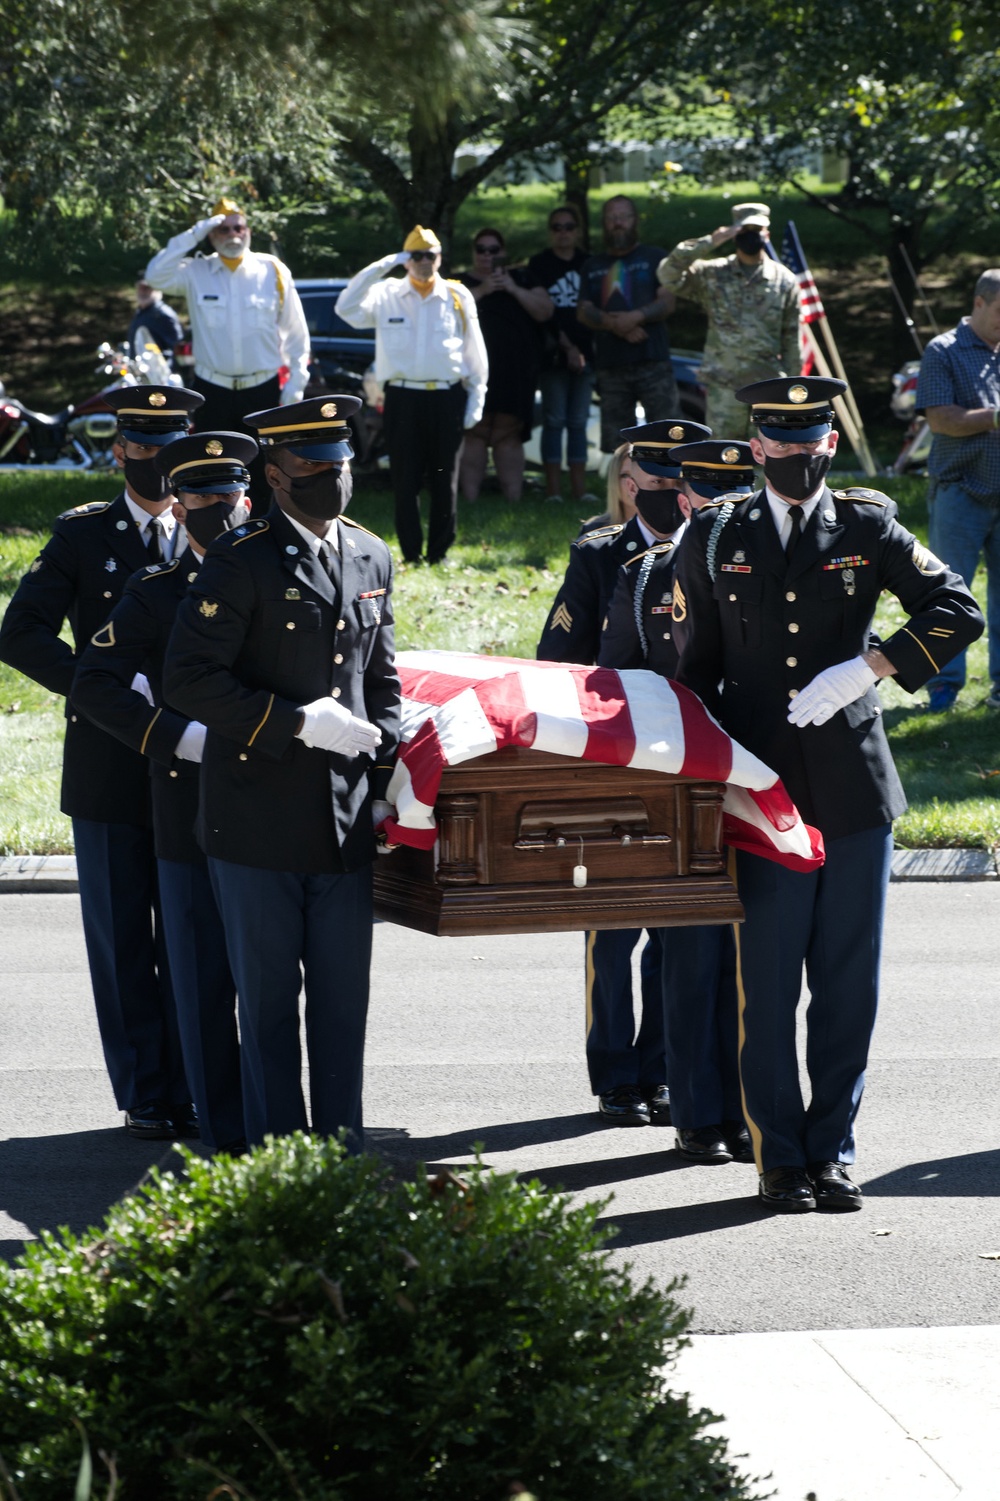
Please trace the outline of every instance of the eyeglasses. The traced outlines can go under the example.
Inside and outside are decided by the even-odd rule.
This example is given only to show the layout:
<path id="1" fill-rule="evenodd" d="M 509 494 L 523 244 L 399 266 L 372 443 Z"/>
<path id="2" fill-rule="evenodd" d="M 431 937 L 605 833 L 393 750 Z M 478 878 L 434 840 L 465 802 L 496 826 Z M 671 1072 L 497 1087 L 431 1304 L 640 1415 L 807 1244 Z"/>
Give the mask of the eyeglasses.
<path id="1" fill-rule="evenodd" d="M 486 243 L 478 242 L 474 244 L 474 251 L 478 254 L 497 254 L 501 252 L 503 247 L 498 243 Z"/>
<path id="2" fill-rule="evenodd" d="M 549 227 L 551 231 L 558 232 L 569 232 L 574 231 L 577 227 L 576 222 L 567 220 L 568 221 L 554 222 L 550 223 Z"/>
<path id="3" fill-rule="evenodd" d="M 435 259 L 437 252 L 426 250 L 417 250 L 410 253 L 410 259 L 415 262 L 433 261 Z"/>

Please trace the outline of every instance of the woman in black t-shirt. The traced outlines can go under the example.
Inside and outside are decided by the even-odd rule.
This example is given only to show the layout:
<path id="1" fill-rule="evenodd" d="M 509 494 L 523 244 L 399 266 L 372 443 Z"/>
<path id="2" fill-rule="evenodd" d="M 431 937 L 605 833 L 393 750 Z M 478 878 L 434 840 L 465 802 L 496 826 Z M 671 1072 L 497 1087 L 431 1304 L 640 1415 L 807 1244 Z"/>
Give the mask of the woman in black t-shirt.
<path id="1" fill-rule="evenodd" d="M 552 318 L 553 308 L 548 293 L 522 269 L 508 270 L 504 263 L 504 236 L 496 228 L 482 228 L 473 238 L 473 271 L 458 278 L 475 297 L 489 361 L 489 373 L 483 419 L 465 435 L 459 474 L 460 487 L 464 500 L 477 500 L 485 473 L 488 449 L 492 449 L 497 476 L 505 499 L 517 501 L 522 497 L 524 466 L 524 441 L 531 435 L 536 381 L 540 360 L 539 325 Z"/>
<path id="2" fill-rule="evenodd" d="M 547 500 L 561 501 L 561 474 L 563 435 L 566 431 L 566 457 L 573 499 L 591 498 L 586 490 L 587 424 L 594 382 L 591 334 L 575 317 L 580 293 L 580 269 L 588 257 L 579 247 L 580 221 L 577 209 L 570 204 L 554 209 L 548 219 L 550 247 L 531 258 L 527 268 L 535 284 L 546 288 L 555 308 L 554 318 L 544 331 L 543 364 L 539 379 L 543 405 L 541 453 L 546 478 Z"/>

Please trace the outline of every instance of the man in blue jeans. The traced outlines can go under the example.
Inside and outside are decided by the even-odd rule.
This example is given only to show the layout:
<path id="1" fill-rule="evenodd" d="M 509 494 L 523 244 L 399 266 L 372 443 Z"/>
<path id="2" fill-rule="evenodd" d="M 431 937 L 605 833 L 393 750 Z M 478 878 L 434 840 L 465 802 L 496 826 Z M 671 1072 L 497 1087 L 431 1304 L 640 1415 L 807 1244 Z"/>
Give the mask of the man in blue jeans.
<path id="1" fill-rule="evenodd" d="M 992 688 L 986 701 L 990 707 L 1000 709 L 1000 267 L 984 271 L 976 284 L 972 313 L 951 330 L 931 340 L 923 356 L 916 397 L 917 410 L 924 412 L 934 437 L 930 456 L 929 537 L 931 551 L 948 562 L 970 588 L 981 556 L 985 557 L 987 580 L 988 665 Z M 950 710 L 966 680 L 966 653 L 962 651 L 928 682 L 931 712 Z"/>

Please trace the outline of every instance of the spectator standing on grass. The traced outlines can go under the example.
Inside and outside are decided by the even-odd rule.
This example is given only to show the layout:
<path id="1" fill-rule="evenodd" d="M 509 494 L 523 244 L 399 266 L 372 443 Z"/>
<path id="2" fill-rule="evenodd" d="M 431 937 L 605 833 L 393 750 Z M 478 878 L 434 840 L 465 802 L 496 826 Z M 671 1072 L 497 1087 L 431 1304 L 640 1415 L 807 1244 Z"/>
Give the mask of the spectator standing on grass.
<path id="1" fill-rule="evenodd" d="M 251 411 L 302 401 L 308 376 L 309 334 L 302 306 L 288 267 L 275 256 L 251 251 L 251 230 L 245 214 L 232 199 L 221 198 L 212 215 L 171 239 L 149 262 L 144 278 L 155 288 L 185 296 L 191 325 L 194 362 L 193 388 L 205 399 L 197 420 L 198 430 L 249 431 L 244 418 Z M 270 494 L 259 458 L 251 467 L 250 496 L 256 505 L 264 504 Z M 206 257 L 197 248 L 206 237 L 213 251 Z M 289 370 L 284 386 L 280 385 L 279 372 L 283 366 Z"/>
<path id="2" fill-rule="evenodd" d="M 708 329 L 699 377 L 706 388 L 706 421 L 718 439 L 746 439 L 749 408 L 736 397 L 737 387 L 781 375 L 798 375 L 801 369 L 801 314 L 798 281 L 790 270 L 767 253 L 771 214 L 766 204 L 746 203 L 733 206 L 731 224 L 700 238 L 683 241 L 660 263 L 657 274 L 660 284 L 672 293 L 687 297 L 707 313 Z M 734 253 L 719 257 L 712 253 L 731 240 Z"/>
<path id="3" fill-rule="evenodd" d="M 564 431 L 566 436 L 566 461 L 573 498 L 577 501 L 589 498 L 586 485 L 587 427 L 594 382 L 592 334 L 576 317 L 580 296 L 581 270 L 588 257 L 580 247 L 580 217 L 575 205 L 562 205 L 548 216 L 549 247 L 529 260 L 527 273 L 546 289 L 554 308 L 553 321 L 544 328 L 538 382 L 542 397 L 541 454 L 546 483 L 546 500 L 560 501 Z"/>
<path id="4" fill-rule="evenodd" d="M 525 465 L 524 444 L 530 437 L 533 423 L 535 393 L 541 360 L 541 340 L 538 325 L 551 320 L 554 310 L 550 295 L 530 271 L 523 268 L 507 269 L 504 237 L 498 229 L 486 227 L 473 236 L 473 269 L 460 279 L 476 301 L 489 363 L 489 374 L 483 414 L 479 422 L 466 433 L 458 480 L 464 500 L 475 501 L 479 496 L 486 469 L 488 450 L 492 451 L 496 473 L 505 500 L 521 500 Z"/>
<path id="5" fill-rule="evenodd" d="M 483 412 L 488 366 L 476 301 L 466 288 L 439 275 L 442 244 L 433 230 L 417 225 L 407 236 L 401 251 L 388 254 L 356 274 L 338 296 L 335 312 L 353 327 L 376 329 L 376 377 L 385 386 L 384 437 L 390 461 L 397 535 L 405 563 L 419 563 L 424 541 L 420 515 L 420 491 L 425 482 L 430 496 L 426 560 L 433 564 L 443 559 L 456 536 L 458 467 L 464 433 L 477 424 Z M 401 266 L 406 270 L 403 278 L 386 276 Z"/>
<path id="6" fill-rule="evenodd" d="M 136 311 L 132 319 L 127 336 L 128 347 L 133 356 L 142 354 L 140 331 L 145 329 L 149 340 L 156 344 L 170 368 L 174 369 L 174 347 L 184 340 L 183 328 L 175 310 L 163 300 L 163 293 L 141 278 L 136 283 Z"/>
<path id="7" fill-rule="evenodd" d="M 681 410 L 671 359 L 666 320 L 676 303 L 672 292 L 658 286 L 655 273 L 665 253 L 662 248 L 638 242 L 638 214 L 632 199 L 619 195 L 604 203 L 602 216 L 605 252 L 589 257 L 581 268 L 581 289 L 577 315 L 580 323 L 594 334 L 596 384 L 601 403 L 601 450 L 611 454 L 618 444 L 620 431 L 635 424 L 640 404 L 647 423 L 671 417 Z"/>
<path id="8" fill-rule="evenodd" d="M 933 435 L 929 464 L 929 541 L 931 550 L 950 564 L 970 588 L 981 557 L 985 560 L 987 579 L 988 665 L 991 684 L 987 705 L 1000 710 L 1000 267 L 984 271 L 976 283 L 972 312 L 952 329 L 931 340 L 921 361 L 916 398 L 917 410 L 924 412 Z M 952 707 L 966 679 L 966 652 L 962 651 L 928 682 L 930 711 L 943 712 Z"/>

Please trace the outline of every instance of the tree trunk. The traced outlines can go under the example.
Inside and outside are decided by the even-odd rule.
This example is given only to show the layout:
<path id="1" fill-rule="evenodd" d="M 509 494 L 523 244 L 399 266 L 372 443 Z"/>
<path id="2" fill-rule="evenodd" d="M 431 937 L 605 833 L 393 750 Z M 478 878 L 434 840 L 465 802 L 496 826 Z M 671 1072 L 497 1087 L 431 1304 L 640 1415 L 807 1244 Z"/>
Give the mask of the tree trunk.
<path id="1" fill-rule="evenodd" d="M 892 293 L 892 321 L 891 344 L 893 368 L 898 369 L 904 363 L 918 356 L 913 317 L 916 289 L 906 257 L 918 272 L 921 264 L 919 250 L 922 226 L 920 222 L 907 223 L 896 220 L 890 224 L 890 239 L 888 255 L 889 272 L 899 297 Z M 921 344 L 927 341 L 919 335 Z"/>
<path id="2" fill-rule="evenodd" d="M 588 192 L 589 186 L 590 162 L 575 154 L 564 156 L 563 166 L 564 174 L 564 194 L 566 203 L 575 207 L 580 217 L 581 228 L 580 235 L 580 244 L 584 250 L 589 251 L 590 245 Z"/>

